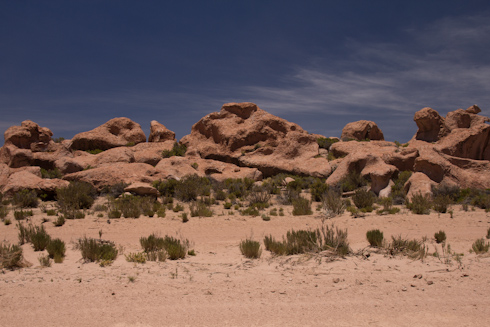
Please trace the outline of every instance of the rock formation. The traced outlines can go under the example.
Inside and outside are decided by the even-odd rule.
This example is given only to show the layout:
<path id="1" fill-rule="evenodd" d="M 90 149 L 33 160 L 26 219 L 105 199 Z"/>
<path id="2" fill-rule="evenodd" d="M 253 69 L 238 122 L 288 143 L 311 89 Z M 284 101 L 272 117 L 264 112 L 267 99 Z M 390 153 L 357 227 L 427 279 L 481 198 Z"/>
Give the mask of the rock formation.
<path id="1" fill-rule="evenodd" d="M 382 132 L 379 128 L 374 122 L 365 120 L 359 120 L 361 121 L 352 122 L 348 124 L 344 127 L 342 131 L 341 140 L 345 141 L 354 140 L 362 141 L 367 140 L 384 140 L 384 136 Z"/>
<path id="2" fill-rule="evenodd" d="M 162 124 L 155 120 L 153 120 L 150 124 L 150 134 L 148 140 L 148 142 L 157 142 L 174 141 L 175 139 L 175 134 L 174 132 L 169 130 Z"/>

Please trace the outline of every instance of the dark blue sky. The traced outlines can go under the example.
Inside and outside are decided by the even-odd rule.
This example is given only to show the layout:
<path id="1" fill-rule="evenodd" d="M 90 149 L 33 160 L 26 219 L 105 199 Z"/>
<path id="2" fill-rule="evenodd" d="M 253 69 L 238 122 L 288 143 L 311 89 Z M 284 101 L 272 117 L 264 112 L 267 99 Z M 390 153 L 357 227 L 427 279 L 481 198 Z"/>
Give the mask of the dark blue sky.
<path id="1" fill-rule="evenodd" d="M 222 103 L 249 101 L 274 114 L 299 124 L 309 132 L 339 137 L 342 127 L 349 122 L 364 119 L 376 121 L 388 140 L 408 141 L 416 131 L 413 114 L 427 105 L 442 113 L 478 104 L 486 115 L 490 115 L 490 2 L 483 1 L 241 1 L 45 1 L 0 0 L 0 133 L 28 118 L 51 129 L 57 137 L 71 138 L 76 133 L 92 129 L 114 117 L 128 117 L 141 124 L 148 136 L 150 121 L 155 119 L 177 133 L 178 138 L 190 133 L 191 126 L 207 113 L 220 110 Z"/>

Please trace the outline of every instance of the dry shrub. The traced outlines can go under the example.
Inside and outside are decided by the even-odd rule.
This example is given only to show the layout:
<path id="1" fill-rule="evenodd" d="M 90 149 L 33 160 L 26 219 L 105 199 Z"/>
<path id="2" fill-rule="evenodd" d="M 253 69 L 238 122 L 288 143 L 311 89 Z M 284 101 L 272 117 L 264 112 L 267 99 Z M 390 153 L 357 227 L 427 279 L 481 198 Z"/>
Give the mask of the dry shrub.
<path id="1" fill-rule="evenodd" d="M 328 190 L 322 197 L 322 206 L 324 213 L 327 218 L 332 218 L 339 215 L 343 214 L 345 210 L 345 204 L 340 194 L 332 190 Z"/>
<path id="2" fill-rule="evenodd" d="M 17 268 L 21 268 L 26 266 L 23 256 L 23 251 L 21 247 L 17 245 L 11 245 L 7 243 L 2 243 L 0 246 L 0 268 L 5 269 L 13 270 Z"/>
<path id="3" fill-rule="evenodd" d="M 293 203 L 293 209 L 292 214 L 296 216 L 299 215 L 309 215 L 313 214 L 313 212 L 311 208 L 311 204 L 309 200 L 305 198 L 301 197 L 297 199 L 293 200 L 292 205 Z"/>
<path id="4" fill-rule="evenodd" d="M 246 257 L 251 259 L 255 259 L 260 258 L 261 254 L 262 253 L 260 244 L 258 241 L 254 241 L 250 239 L 247 239 L 240 242 L 240 250 L 242 254 Z"/>
<path id="5" fill-rule="evenodd" d="M 377 247 L 381 247 L 383 244 L 383 238 L 384 240 L 383 232 L 382 232 L 378 229 L 374 229 L 376 230 L 369 230 L 366 234 L 367 239 L 370 245 L 370 246 Z"/>

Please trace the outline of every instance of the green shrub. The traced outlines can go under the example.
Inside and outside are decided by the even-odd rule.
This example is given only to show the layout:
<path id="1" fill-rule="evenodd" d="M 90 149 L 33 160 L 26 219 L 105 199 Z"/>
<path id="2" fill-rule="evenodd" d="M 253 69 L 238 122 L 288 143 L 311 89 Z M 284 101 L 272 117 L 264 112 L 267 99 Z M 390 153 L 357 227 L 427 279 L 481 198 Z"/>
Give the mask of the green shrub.
<path id="1" fill-rule="evenodd" d="M 231 209 L 232 205 L 232 203 L 230 202 L 226 202 L 222 205 L 225 207 L 223 208 L 227 210 Z"/>
<path id="2" fill-rule="evenodd" d="M 65 218 L 70 219 L 76 218 L 77 212 L 81 209 L 89 209 L 93 205 L 95 198 L 96 194 L 96 190 L 92 185 L 88 183 L 75 181 L 76 182 L 71 182 L 68 186 L 61 188 L 56 189 L 56 195 L 57 203 L 60 212 L 65 215 Z"/>
<path id="3" fill-rule="evenodd" d="M 367 212 L 372 211 L 372 207 L 376 199 L 376 197 L 374 193 L 370 191 L 363 189 L 357 189 L 352 197 L 352 199 L 357 208 L 362 209 L 366 209 Z"/>
<path id="4" fill-rule="evenodd" d="M 490 247 L 490 243 L 488 241 L 486 244 L 483 238 L 479 239 L 477 239 L 472 245 L 472 249 L 476 254 L 487 253 Z"/>
<path id="5" fill-rule="evenodd" d="M 245 197 L 252 188 L 254 183 L 254 180 L 247 178 L 243 178 L 245 179 L 227 179 L 223 182 L 228 192 L 228 194 L 233 195 L 237 198 Z"/>
<path id="6" fill-rule="evenodd" d="M 175 142 L 172 149 L 170 150 L 164 150 L 162 153 L 162 157 L 165 158 L 169 158 L 173 156 L 185 156 L 185 155 L 187 148 L 186 146 L 177 142 Z"/>
<path id="7" fill-rule="evenodd" d="M 490 209 L 490 194 L 485 193 L 484 191 L 480 191 L 472 198 L 471 203 L 471 204 L 482 209 Z"/>
<path id="8" fill-rule="evenodd" d="M 432 185 L 431 189 L 434 199 L 440 196 L 440 197 L 447 198 L 450 203 L 454 203 L 460 199 L 461 194 L 461 190 L 459 186 L 455 185 L 450 185 L 446 183 L 443 182 L 438 185 Z"/>
<path id="9" fill-rule="evenodd" d="M 50 209 L 46 210 L 47 217 L 48 216 L 55 216 L 57 213 L 55 209 Z"/>
<path id="10" fill-rule="evenodd" d="M 324 180 L 318 179 L 317 179 L 310 188 L 310 192 L 312 196 L 312 200 L 318 202 L 322 201 L 324 194 L 328 192 L 329 188 L 330 187 L 326 184 Z"/>
<path id="11" fill-rule="evenodd" d="M 48 170 L 41 168 L 41 177 L 45 179 L 61 179 L 62 177 L 62 173 L 58 170 L 60 169 L 56 168 L 52 170 Z"/>
<path id="12" fill-rule="evenodd" d="M 367 239 L 370 245 L 370 246 L 377 247 L 381 247 L 383 244 L 383 238 L 384 240 L 383 232 L 382 232 L 378 229 L 374 229 L 376 230 L 369 230 L 366 234 Z"/>
<path id="13" fill-rule="evenodd" d="M 187 213 L 183 212 L 185 213 L 182 213 L 181 218 L 182 216 L 182 222 L 185 223 L 189 221 Z"/>
<path id="14" fill-rule="evenodd" d="M 40 225 L 42 226 L 35 226 L 33 232 L 30 236 L 30 241 L 33 245 L 34 251 L 44 251 L 51 241 L 51 238 L 44 228 L 44 226 Z"/>
<path id="15" fill-rule="evenodd" d="M 22 225 L 24 224 L 18 223 L 17 226 L 19 230 L 18 236 L 19 240 L 19 244 L 22 245 L 31 241 L 31 236 L 34 232 L 35 230 L 33 225 L 31 224 L 30 224 L 27 226 Z"/>
<path id="16" fill-rule="evenodd" d="M 89 150 L 86 150 L 87 153 L 91 154 L 96 155 L 103 152 L 103 150 L 99 149 L 93 149 Z"/>
<path id="17" fill-rule="evenodd" d="M 446 213 L 449 205 L 452 201 L 449 195 L 445 195 L 439 194 L 433 198 L 432 205 L 433 209 L 437 212 L 442 213 Z"/>
<path id="18" fill-rule="evenodd" d="M 342 191 L 345 192 L 353 191 L 359 188 L 367 185 L 367 180 L 363 177 L 361 175 L 357 170 L 354 170 L 350 172 L 349 171 L 348 175 L 343 178 L 340 183 Z"/>
<path id="19" fill-rule="evenodd" d="M 156 234 L 151 234 L 150 236 L 146 237 L 141 237 L 140 240 L 140 244 L 146 253 L 158 251 L 163 249 L 164 247 L 164 239 L 155 235 Z"/>
<path id="20" fill-rule="evenodd" d="M 398 254 L 402 254 L 407 255 L 411 257 L 417 257 L 422 258 L 426 256 L 425 245 L 424 247 L 423 243 L 415 239 L 411 240 L 403 239 L 400 235 L 396 237 L 392 236 L 392 241 L 389 247 L 390 253 L 393 255 Z"/>
<path id="21" fill-rule="evenodd" d="M 274 209 L 270 210 L 269 214 L 272 216 L 278 216 L 278 213 L 277 208 L 272 208 Z"/>
<path id="22" fill-rule="evenodd" d="M 184 259 L 187 253 L 189 246 L 189 241 L 187 240 L 182 240 L 174 238 L 169 236 L 165 236 L 164 241 L 164 248 L 166 251 L 169 259 L 171 260 Z"/>
<path id="23" fill-rule="evenodd" d="M 446 239 L 446 235 L 444 231 L 440 230 L 440 231 L 435 233 L 434 236 L 437 244 L 444 242 Z"/>
<path id="24" fill-rule="evenodd" d="M 59 227 L 64 225 L 65 223 L 65 219 L 63 215 L 60 215 L 53 223 L 55 227 Z"/>
<path id="25" fill-rule="evenodd" d="M 36 208 L 38 205 L 38 199 L 36 191 L 27 189 L 22 189 L 14 194 L 12 200 L 13 205 L 14 205 L 20 208 Z"/>
<path id="26" fill-rule="evenodd" d="M 24 260 L 23 255 L 23 251 L 21 247 L 17 245 L 11 245 L 7 243 L 2 243 L 0 246 L 0 269 L 6 269 L 13 270 L 17 268 L 21 268 L 24 266 L 23 262 Z"/>
<path id="27" fill-rule="evenodd" d="M 242 254 L 243 255 L 247 258 L 253 259 L 257 259 L 260 258 L 261 254 L 262 253 L 260 244 L 258 241 L 254 241 L 250 239 L 247 239 L 240 242 L 240 250 Z"/>
<path id="28" fill-rule="evenodd" d="M 108 214 L 108 218 L 114 218 L 116 219 L 121 217 L 122 216 L 122 212 L 116 209 L 109 211 Z"/>
<path id="29" fill-rule="evenodd" d="M 17 220 L 23 220 L 30 216 L 33 216 L 33 211 L 31 210 L 22 210 L 22 209 L 19 211 L 15 210 L 14 213 L 14 218 Z"/>
<path id="30" fill-rule="evenodd" d="M 296 216 L 299 215 L 310 215 L 314 213 L 311 209 L 311 204 L 309 200 L 302 197 L 298 197 L 300 198 L 293 200 L 292 205 L 293 203 L 293 209 L 292 214 Z"/>
<path id="31" fill-rule="evenodd" d="M 341 197 L 340 194 L 332 190 L 328 190 L 322 197 L 322 206 L 326 217 L 331 218 L 340 215 L 344 213 L 346 207 L 344 202 Z"/>
<path id="32" fill-rule="evenodd" d="M 101 192 L 101 194 L 115 198 L 117 198 L 123 194 L 125 193 L 125 188 L 130 185 L 127 183 L 121 182 L 119 182 L 109 186 L 104 186 Z"/>
<path id="33" fill-rule="evenodd" d="M 286 190 L 279 195 L 278 201 L 282 204 L 287 205 L 291 205 L 293 202 L 294 201 L 300 198 L 300 195 L 301 191 L 293 188 L 286 188 Z"/>
<path id="34" fill-rule="evenodd" d="M 258 209 L 254 207 L 247 207 L 246 209 L 240 210 L 240 214 L 243 216 L 259 216 L 260 214 L 259 209 Z"/>
<path id="35" fill-rule="evenodd" d="M 260 186 L 254 186 L 248 195 L 247 198 L 249 201 L 249 206 L 252 207 L 261 208 L 265 208 L 269 206 L 269 200 L 270 202 L 272 196 L 268 190 L 264 187 Z"/>
<path id="36" fill-rule="evenodd" d="M 66 247 L 64 242 L 58 238 L 51 240 L 47 246 L 46 249 L 50 258 L 54 259 L 55 263 L 62 263 L 65 256 L 66 251 Z"/>
<path id="37" fill-rule="evenodd" d="M 56 143 L 60 143 L 66 139 L 63 137 L 59 137 L 51 139 Z"/>
<path id="38" fill-rule="evenodd" d="M 175 193 L 176 188 L 179 183 L 177 180 L 171 179 L 167 179 L 169 180 L 158 181 L 154 181 L 152 185 L 157 189 L 161 196 L 168 197 L 173 197 Z"/>
<path id="39" fill-rule="evenodd" d="M 109 218 L 119 218 L 120 214 L 126 218 L 138 218 L 142 214 L 150 217 L 154 215 L 155 204 L 155 200 L 153 197 L 149 197 L 129 195 L 124 195 L 116 199 L 110 199 L 109 202 L 110 209 L 109 214 Z"/>
<path id="40" fill-rule="evenodd" d="M 99 240 L 85 237 L 78 240 L 78 247 L 81 251 L 82 257 L 86 262 L 99 262 L 97 261 L 111 262 L 117 258 L 118 252 L 113 242 Z"/>
<path id="41" fill-rule="evenodd" d="M 271 217 L 265 214 L 263 214 L 261 215 L 262 219 L 262 220 L 266 221 L 270 221 L 271 218 L 269 218 Z"/>
<path id="42" fill-rule="evenodd" d="M 198 196 L 210 196 L 211 187 L 209 179 L 205 177 L 200 177 L 194 174 L 195 175 L 189 175 L 180 180 L 175 189 L 175 197 L 181 201 L 188 202 L 197 200 Z"/>
<path id="43" fill-rule="evenodd" d="M 420 193 L 417 194 L 413 195 L 411 200 L 412 201 L 407 203 L 407 206 L 413 213 L 418 214 L 430 214 L 431 202 L 430 198 L 426 195 L 425 196 Z"/>
<path id="44" fill-rule="evenodd" d="M 317 137 L 317 142 L 320 148 L 323 148 L 329 150 L 331 145 L 337 142 L 339 142 L 339 140 L 334 138 L 327 138 L 319 137 L 318 139 Z"/>
<path id="45" fill-rule="evenodd" d="M 11 220 L 7 218 L 5 219 L 4 220 L 4 225 L 8 226 L 9 225 L 11 224 Z"/>
<path id="46" fill-rule="evenodd" d="M 1 219 L 5 218 L 8 214 L 9 212 L 9 208 L 6 206 L 0 205 L 0 219 Z"/>

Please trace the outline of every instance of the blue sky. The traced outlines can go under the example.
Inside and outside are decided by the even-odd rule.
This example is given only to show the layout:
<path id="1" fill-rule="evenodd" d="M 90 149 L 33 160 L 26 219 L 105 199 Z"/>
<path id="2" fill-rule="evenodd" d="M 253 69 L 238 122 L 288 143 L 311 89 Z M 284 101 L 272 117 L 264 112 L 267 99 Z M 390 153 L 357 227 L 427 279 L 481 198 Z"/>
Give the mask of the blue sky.
<path id="1" fill-rule="evenodd" d="M 54 1 L 0 1 L 0 133 L 28 118 L 49 129 L 58 137 L 70 138 L 77 133 L 95 128 L 113 117 L 128 117 L 141 124 L 148 137 L 150 120 L 157 120 L 176 132 L 178 139 L 190 132 L 191 126 L 208 113 L 220 110 L 222 103 L 249 101 L 273 114 L 297 123 L 309 132 L 338 137 L 347 122 L 363 119 L 374 120 L 383 131 L 387 140 L 408 141 L 416 131 L 413 114 L 427 105 L 445 115 L 449 111 L 478 104 L 485 115 L 490 115 L 490 3 L 486 1 L 225 1 Z"/>

